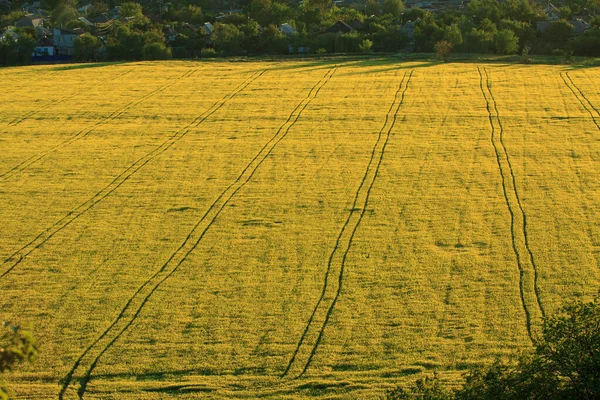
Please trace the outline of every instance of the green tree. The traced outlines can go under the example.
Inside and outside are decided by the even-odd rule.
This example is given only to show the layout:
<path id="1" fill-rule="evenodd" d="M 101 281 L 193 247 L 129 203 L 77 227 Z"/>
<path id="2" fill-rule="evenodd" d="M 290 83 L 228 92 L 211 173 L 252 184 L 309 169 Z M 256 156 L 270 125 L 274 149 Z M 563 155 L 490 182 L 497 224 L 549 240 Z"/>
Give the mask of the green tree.
<path id="1" fill-rule="evenodd" d="M 13 370 L 18 363 L 26 362 L 31 363 L 35 361 L 38 353 L 38 345 L 31 332 L 12 325 L 4 321 L 2 328 L 2 335 L 0 335 L 0 373 Z M 0 381 L 0 399 L 8 399 L 10 392 L 7 385 Z"/>
<path id="2" fill-rule="evenodd" d="M 552 21 L 543 33 L 543 39 L 553 48 L 566 48 L 568 44 L 570 38 L 573 33 L 574 27 L 568 21 L 564 20 L 560 20 L 556 21 Z"/>
<path id="3" fill-rule="evenodd" d="M 0 39 L 0 65 L 5 66 L 9 66 L 17 64 L 18 51 L 17 42 L 14 38 L 12 34 L 7 34 L 2 41 Z"/>
<path id="4" fill-rule="evenodd" d="M 376 0 L 366 0 L 365 7 L 365 12 L 367 16 L 374 15 L 378 15 L 381 13 L 381 9 L 378 1 Z"/>
<path id="5" fill-rule="evenodd" d="M 31 34 L 27 33 L 22 33 L 17 41 L 17 47 L 18 51 L 17 62 L 24 65 L 26 64 L 30 64 L 32 59 L 32 55 L 35 49 L 36 45 L 36 39 Z"/>
<path id="6" fill-rule="evenodd" d="M 446 26 L 444 30 L 444 40 L 445 40 L 451 43 L 454 47 L 458 47 L 459 46 L 463 43 L 463 39 L 462 34 L 460 29 L 457 25 L 454 25 L 450 26 Z"/>
<path id="7" fill-rule="evenodd" d="M 495 46 L 496 48 L 496 52 L 500 54 L 512 54 L 516 53 L 519 49 L 519 39 L 512 30 L 504 29 L 498 31 L 494 39 Z"/>
<path id="8" fill-rule="evenodd" d="M 238 54 L 241 52 L 243 43 L 245 38 L 243 33 L 233 24 L 221 23 L 216 23 L 214 29 L 214 44 L 217 50 L 229 54 Z"/>
<path id="9" fill-rule="evenodd" d="M 79 14 L 76 9 L 77 5 L 76 1 L 68 0 L 61 0 L 55 8 L 51 12 L 51 17 L 54 24 L 59 25 L 63 25 L 70 21 L 78 18 Z"/>
<path id="10" fill-rule="evenodd" d="M 384 0 L 382 7 L 383 14 L 390 14 L 394 16 L 395 17 L 399 17 L 402 13 L 404 9 L 404 5 L 401 0 Z"/>
<path id="11" fill-rule="evenodd" d="M 77 37 L 74 41 L 74 58 L 79 61 L 97 61 L 97 53 L 102 45 L 98 38 L 87 32 Z"/>

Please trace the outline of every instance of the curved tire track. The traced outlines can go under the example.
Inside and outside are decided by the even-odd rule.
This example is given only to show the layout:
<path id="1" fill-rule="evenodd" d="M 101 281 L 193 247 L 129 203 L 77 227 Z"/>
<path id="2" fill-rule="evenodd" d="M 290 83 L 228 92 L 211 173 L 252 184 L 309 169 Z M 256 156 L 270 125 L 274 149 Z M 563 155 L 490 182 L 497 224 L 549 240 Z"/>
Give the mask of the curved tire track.
<path id="1" fill-rule="evenodd" d="M 81 130 L 75 134 L 57 145 L 42 153 L 34 155 L 23 161 L 9 170 L 0 174 L 0 182 L 4 182 L 27 169 L 32 165 L 40 161 L 56 151 L 58 151 L 85 137 L 97 128 L 110 122 L 116 119 L 126 112 L 144 101 L 165 90 L 179 81 L 189 77 L 197 71 L 197 68 L 187 72 L 181 76 L 157 88 L 137 99 L 130 102 L 121 108 L 114 111 L 106 117 L 90 127 Z"/>
<path id="2" fill-rule="evenodd" d="M 117 317 L 105 331 L 82 353 L 64 379 L 59 395 L 59 399 L 63 399 L 77 371 L 86 368 L 80 381 L 80 387 L 77 391 L 79 398 L 83 398 L 92 373 L 102 356 L 125 332 L 137 318 L 146 304 L 161 284 L 171 277 L 197 246 L 230 200 L 238 193 L 253 176 L 259 167 L 272 152 L 280 141 L 284 139 L 292 127 L 298 120 L 303 112 L 333 75 L 336 70 L 335 68 L 328 71 L 311 89 L 306 97 L 299 103 L 273 137 L 269 140 L 246 166 L 234 182 L 227 187 L 209 207 L 207 211 L 195 225 L 183 242 L 154 275 L 144 282 L 127 302 Z M 94 349 L 97 353 L 94 357 L 92 353 Z"/>
<path id="3" fill-rule="evenodd" d="M 263 70 L 254 74 L 231 92 L 215 103 L 203 113 L 151 151 L 133 163 L 116 177 L 106 186 L 90 198 L 69 212 L 59 220 L 38 235 L 32 240 L 3 261 L 2 266 L 7 266 L 0 275 L 0 279 L 8 274 L 30 254 L 40 247 L 55 235 L 108 196 L 117 189 L 138 171 L 153 159 L 166 151 L 185 136 L 188 132 L 201 124 L 209 117 L 216 112 L 228 101 L 267 71 Z"/>
<path id="4" fill-rule="evenodd" d="M 574 82 L 570 76 L 568 72 L 560 72 L 560 76 L 565 84 L 577 99 L 583 107 L 590 115 L 592 119 L 598 130 L 600 130 L 600 112 L 589 100 L 581 90 Z"/>
<path id="5" fill-rule="evenodd" d="M 288 364 L 281 377 L 292 376 L 296 379 L 301 377 L 306 372 L 321 341 L 326 326 L 341 292 L 345 263 L 348 254 L 355 234 L 367 208 L 371 190 L 377 177 L 391 132 L 396 123 L 399 110 L 403 102 L 413 71 L 405 72 L 397 90 L 393 102 L 386 115 L 384 124 L 379 132 L 377 140 L 372 150 L 370 160 L 354 199 L 350 212 L 338 236 L 333 250 L 329 258 L 322 291 L 319 299 L 298 342 L 295 350 Z"/>
<path id="6" fill-rule="evenodd" d="M 515 254 L 520 275 L 519 284 L 520 297 L 526 318 L 526 327 L 529 338 L 534 341 L 533 329 L 539 327 L 541 321 L 545 316 L 545 311 L 541 301 L 538 286 L 538 271 L 534 256 L 530 248 L 527 230 L 527 219 L 519 196 L 515 177 L 509 155 L 503 140 L 503 127 L 495 99 L 491 90 L 491 83 L 486 68 L 477 67 L 480 78 L 480 88 L 486 104 L 491 131 L 491 141 L 494 148 L 496 159 L 501 177 L 504 198 L 511 217 L 511 235 L 512 247 Z M 522 257 L 524 253 L 528 253 L 528 257 Z"/>

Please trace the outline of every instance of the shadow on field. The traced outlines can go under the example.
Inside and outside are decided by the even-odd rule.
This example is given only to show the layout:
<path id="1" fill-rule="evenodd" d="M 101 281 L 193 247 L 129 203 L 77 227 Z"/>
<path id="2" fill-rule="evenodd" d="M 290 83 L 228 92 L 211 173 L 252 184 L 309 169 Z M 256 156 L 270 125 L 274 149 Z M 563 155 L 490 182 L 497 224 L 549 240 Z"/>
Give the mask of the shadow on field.
<path id="1" fill-rule="evenodd" d="M 204 376 L 217 375 L 218 371 L 207 369 L 189 369 L 187 370 L 182 370 L 159 372 L 153 372 L 137 374 L 125 372 L 124 373 L 102 374 L 94 375 L 94 379 L 108 379 L 106 380 L 121 378 L 119 379 L 128 378 L 133 378 L 137 381 L 154 381 L 167 380 L 168 378 L 179 377 L 189 375 L 199 375 Z"/>
<path id="2" fill-rule="evenodd" d="M 155 388 L 151 388 L 143 389 L 147 392 L 170 393 L 208 393 L 213 392 L 218 390 L 217 388 L 209 387 L 204 385 L 190 384 L 181 384 L 179 385 L 172 385 L 164 387 Z"/>
<path id="3" fill-rule="evenodd" d="M 95 68 L 109 66 L 119 65 L 131 63 L 123 61 L 124 62 L 111 62 L 89 63 L 75 64 L 69 65 L 56 67 L 51 70 L 55 71 L 62 71 L 80 69 Z"/>
<path id="4" fill-rule="evenodd" d="M 440 61 L 418 61 L 395 58 L 357 59 L 346 58 L 348 59 L 340 59 L 318 60 L 292 63 L 282 62 L 282 65 L 276 65 L 270 68 L 271 71 L 280 71 L 306 69 L 311 69 L 315 70 L 322 69 L 327 69 L 335 67 L 384 67 L 376 69 L 364 71 L 364 73 L 377 73 L 393 70 L 425 68 L 444 64 Z"/>

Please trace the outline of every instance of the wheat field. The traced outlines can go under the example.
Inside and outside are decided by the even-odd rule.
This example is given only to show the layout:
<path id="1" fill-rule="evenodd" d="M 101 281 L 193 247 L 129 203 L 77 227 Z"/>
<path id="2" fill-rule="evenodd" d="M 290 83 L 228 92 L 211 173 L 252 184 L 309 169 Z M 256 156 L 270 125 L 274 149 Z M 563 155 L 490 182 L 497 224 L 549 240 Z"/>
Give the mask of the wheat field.
<path id="1" fill-rule="evenodd" d="M 6 376 L 18 398 L 156 399 L 161 398 L 376 398 L 393 386 L 436 371 L 447 385 L 457 385 L 466 368 L 513 356 L 531 346 L 543 317 L 552 314 L 567 298 L 591 298 L 600 288 L 600 69 L 559 66 L 419 62 L 373 59 L 270 62 L 163 62 L 46 66 L 0 69 L 0 295 L 2 319 L 29 326 L 42 347 L 37 361 Z"/>

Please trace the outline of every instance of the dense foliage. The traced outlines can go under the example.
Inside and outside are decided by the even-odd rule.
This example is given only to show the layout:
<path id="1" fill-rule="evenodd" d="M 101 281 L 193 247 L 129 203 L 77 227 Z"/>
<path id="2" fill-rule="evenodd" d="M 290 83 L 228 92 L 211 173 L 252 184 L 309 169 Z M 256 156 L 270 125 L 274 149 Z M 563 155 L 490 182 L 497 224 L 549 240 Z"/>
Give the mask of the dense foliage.
<path id="1" fill-rule="evenodd" d="M 320 0 L 208 0 L 124 2 L 117 0 L 80 0 L 41 0 L 40 9 L 48 10 L 45 27 L 60 26 L 88 31 L 98 38 L 82 37 L 75 50 L 75 59 L 83 61 L 97 60 L 186 58 L 217 54 L 228 55 L 303 52 L 341 52 L 345 53 L 378 51 L 391 52 L 405 51 L 434 52 L 436 43 L 442 41 L 450 43 L 453 51 L 464 53 L 487 53 L 510 54 L 522 53 L 525 48 L 533 54 L 571 54 L 600 57 L 600 19 L 592 16 L 600 11 L 600 0 L 565 0 L 564 6 L 554 10 L 545 9 L 547 3 L 538 3 L 532 0 L 472 0 L 465 5 L 433 10 L 405 7 L 401 0 L 369 0 L 352 3 Z M 20 36 L 18 40 L 6 36 L 0 40 L 0 64 L 5 65 L 28 63 L 32 42 L 38 39 L 36 29 L 12 28 Z M 1 2 L 0 30 L 13 26 L 30 8 L 24 0 Z M 98 29 L 81 21 L 83 15 L 88 21 L 102 15 L 109 15 L 114 20 Z M 349 25 L 351 31 L 331 29 L 339 20 Z M 584 32 L 576 31 L 572 23 L 584 20 L 583 24 L 589 28 Z M 281 24 L 287 24 L 292 30 L 281 30 Z M 203 28 L 206 22 L 212 24 L 209 30 Z M 539 28 L 538 22 L 548 21 Z"/>
<path id="2" fill-rule="evenodd" d="M 15 368 L 17 364 L 25 362 L 33 362 L 36 358 L 38 351 L 38 347 L 37 343 L 30 332 L 5 322 L 2 327 L 4 329 L 0 335 L 0 374 Z M 9 399 L 10 390 L 0 382 L 0 399 Z"/>

